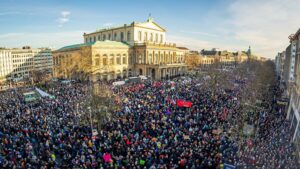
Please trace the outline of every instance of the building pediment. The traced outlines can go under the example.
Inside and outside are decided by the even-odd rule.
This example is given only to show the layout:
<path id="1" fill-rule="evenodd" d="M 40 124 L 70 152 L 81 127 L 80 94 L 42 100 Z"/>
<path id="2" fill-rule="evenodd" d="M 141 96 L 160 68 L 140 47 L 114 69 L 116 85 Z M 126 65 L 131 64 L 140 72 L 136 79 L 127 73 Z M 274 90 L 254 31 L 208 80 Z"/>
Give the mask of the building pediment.
<path id="1" fill-rule="evenodd" d="M 167 31 L 158 24 L 153 21 L 151 21 L 149 22 L 137 23 L 136 26 L 146 28 L 148 28 L 160 31 L 166 32 Z"/>

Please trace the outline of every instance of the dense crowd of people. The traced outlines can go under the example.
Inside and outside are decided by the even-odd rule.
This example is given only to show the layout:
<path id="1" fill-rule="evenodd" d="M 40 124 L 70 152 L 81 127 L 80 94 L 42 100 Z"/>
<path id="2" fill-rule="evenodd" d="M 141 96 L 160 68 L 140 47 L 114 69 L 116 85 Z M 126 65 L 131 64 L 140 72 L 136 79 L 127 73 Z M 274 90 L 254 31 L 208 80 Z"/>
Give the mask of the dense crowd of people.
<path id="1" fill-rule="evenodd" d="M 55 87 L 51 87 L 47 92 L 56 98 L 43 98 L 34 102 L 25 102 L 23 94 L 29 88 L 17 88 L 0 93 L 0 168 L 136 168 L 187 168 L 191 169 L 212 168 L 222 168 L 225 163 L 241 168 L 298 168 L 294 147 L 290 141 L 290 133 L 287 127 L 284 113 L 278 113 L 284 111 L 273 100 L 271 109 L 260 112 L 257 134 L 253 139 L 245 139 L 240 136 L 241 106 L 239 99 L 248 81 L 243 79 L 237 79 L 234 73 L 228 79 L 232 85 L 228 88 L 224 88 L 220 85 L 216 88 L 210 88 L 210 78 L 203 79 L 196 76 L 189 76 L 159 81 L 145 80 L 140 84 L 127 84 L 111 88 L 119 100 L 114 103 L 120 105 L 121 109 L 113 113 L 113 118 L 103 124 L 97 135 L 93 135 L 89 124 L 81 124 L 82 117 L 87 117 L 88 111 L 82 106 L 89 94 L 89 84 L 75 82 L 67 85 L 58 83 Z M 180 99 L 191 102 L 193 106 L 187 107 L 179 107 L 175 102 Z"/>

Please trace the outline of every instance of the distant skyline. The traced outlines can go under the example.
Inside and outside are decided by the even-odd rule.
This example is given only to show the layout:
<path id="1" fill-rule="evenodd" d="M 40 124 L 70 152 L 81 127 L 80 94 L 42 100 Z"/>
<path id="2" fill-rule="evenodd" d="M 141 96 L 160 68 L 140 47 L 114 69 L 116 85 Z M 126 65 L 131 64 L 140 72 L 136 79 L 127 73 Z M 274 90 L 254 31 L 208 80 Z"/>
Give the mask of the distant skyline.
<path id="1" fill-rule="evenodd" d="M 167 42 L 173 42 L 180 46 L 185 46 L 192 50 L 198 50 L 216 48 L 223 50 L 235 51 L 239 50 L 247 50 L 250 44 L 253 53 L 257 55 L 269 58 L 274 58 L 277 53 L 284 50 L 289 43 L 288 36 L 297 31 L 300 26 L 299 18 L 300 4 L 300 0 L 220 0 L 204 1 L 192 0 L 186 1 L 156 0 L 133 0 L 129 1 L 121 0 L 108 1 L 92 0 L 88 1 L 76 0 L 46 0 L 42 1 L 30 0 L 7 0 L 1 2 L 0 11 L 0 47 L 21 47 L 27 45 L 34 47 L 50 47 L 57 49 L 67 45 L 79 43 L 83 43 L 83 33 L 95 31 L 100 28 L 117 25 L 128 24 L 134 21 L 139 22 L 146 21 L 150 13 L 156 22 L 167 30 L 166 37 Z"/>

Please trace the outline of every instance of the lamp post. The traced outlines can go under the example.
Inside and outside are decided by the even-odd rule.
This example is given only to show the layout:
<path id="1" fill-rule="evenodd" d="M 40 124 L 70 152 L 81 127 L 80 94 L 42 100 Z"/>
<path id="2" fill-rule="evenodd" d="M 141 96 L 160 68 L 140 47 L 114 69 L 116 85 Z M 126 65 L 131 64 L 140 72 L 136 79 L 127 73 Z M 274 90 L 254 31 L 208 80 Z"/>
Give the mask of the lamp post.
<path id="1" fill-rule="evenodd" d="M 91 111 L 91 107 L 90 106 L 88 107 L 89 113 L 90 122 L 91 132 L 93 129 L 92 116 Z"/>

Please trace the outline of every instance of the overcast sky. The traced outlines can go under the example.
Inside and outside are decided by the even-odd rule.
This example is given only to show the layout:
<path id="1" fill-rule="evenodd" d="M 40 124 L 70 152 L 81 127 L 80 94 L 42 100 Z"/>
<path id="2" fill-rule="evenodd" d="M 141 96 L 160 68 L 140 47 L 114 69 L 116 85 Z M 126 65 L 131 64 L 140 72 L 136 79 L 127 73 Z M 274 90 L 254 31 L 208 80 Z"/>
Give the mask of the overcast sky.
<path id="1" fill-rule="evenodd" d="M 293 33 L 295 33 L 300 26 L 300 0 L 209 0 L 205 1 L 195 0 L 173 1 L 175 0 L 132 0 L 128 1 L 114 0 L 107 1 L 99 0 L 91 0 L 87 1 L 79 0 L 45 0 L 41 1 L 33 0 L 7 0 L 0 3 L 0 46 L 9 47 L 20 47 L 25 45 L 29 45 L 33 47 L 51 47 L 56 49 L 64 46 L 83 42 L 83 33 L 94 31 L 99 28 L 107 27 L 115 25 L 128 24 L 134 21 L 141 22 L 146 20 L 150 13 L 156 22 L 167 30 L 167 41 L 177 43 L 177 46 L 185 46 L 193 50 L 216 48 L 233 51 L 240 50 L 247 50 L 249 45 L 251 46 L 253 53 L 273 59 L 277 52 L 284 51 L 289 43 L 288 36 Z"/>

